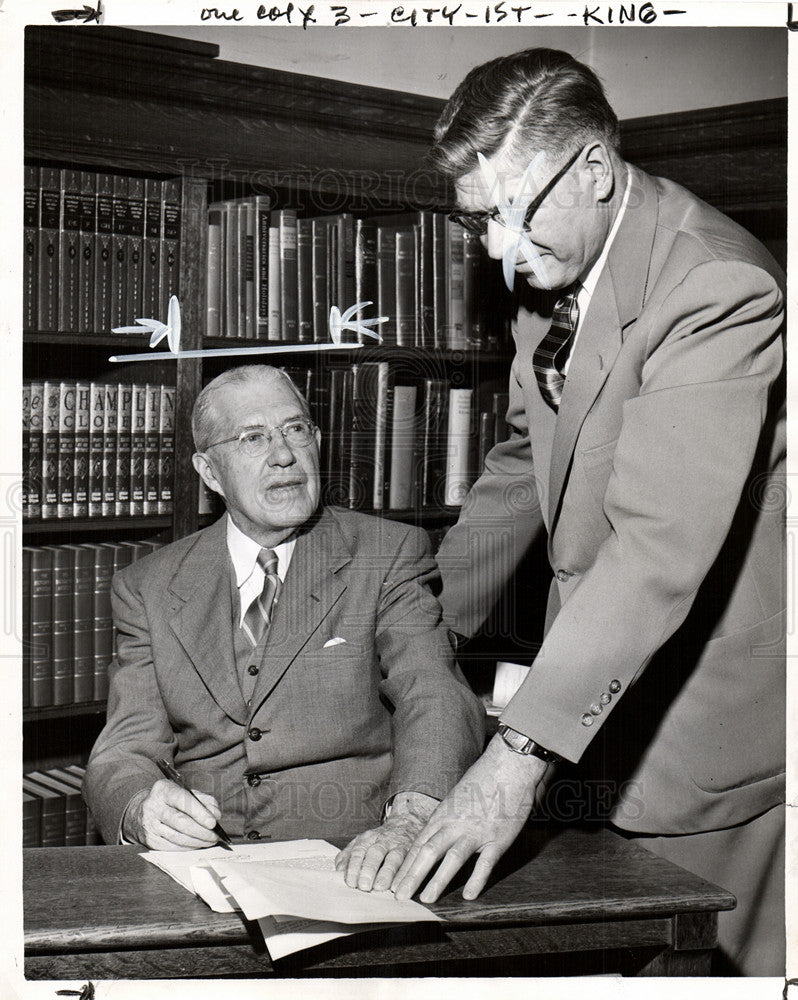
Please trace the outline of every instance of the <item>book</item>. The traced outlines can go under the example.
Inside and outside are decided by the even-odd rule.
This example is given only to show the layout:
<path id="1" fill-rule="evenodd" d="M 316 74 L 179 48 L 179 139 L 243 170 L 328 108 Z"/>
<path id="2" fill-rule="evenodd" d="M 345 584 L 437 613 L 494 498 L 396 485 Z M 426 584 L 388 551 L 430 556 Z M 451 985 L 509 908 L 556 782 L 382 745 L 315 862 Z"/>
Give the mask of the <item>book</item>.
<path id="1" fill-rule="evenodd" d="M 446 338 L 444 346 L 451 350 L 461 350 L 466 348 L 464 329 L 464 255 L 465 249 L 464 230 L 458 224 L 446 219 L 445 259 L 446 281 Z"/>
<path id="2" fill-rule="evenodd" d="M 332 245 L 333 254 L 328 263 L 333 265 L 330 271 L 330 287 L 329 291 L 331 304 L 337 305 L 341 313 L 356 303 L 355 294 L 355 233 L 354 218 L 351 213 L 345 212 L 327 217 L 330 233 L 333 237 L 332 244 L 328 244 L 328 256 Z M 350 331 L 346 331 L 343 336 L 343 341 L 356 342 L 356 336 Z"/>
<path id="3" fill-rule="evenodd" d="M 41 547 L 27 547 L 30 563 L 30 598 L 28 643 L 30 654 L 30 706 L 43 707 L 53 704 L 52 641 L 52 551 Z"/>
<path id="4" fill-rule="evenodd" d="M 449 398 L 448 393 L 449 386 L 445 380 L 435 379 L 426 379 L 423 388 L 421 416 L 421 433 L 419 437 L 420 451 L 419 460 L 421 467 L 418 473 L 421 506 L 441 507 L 445 501 L 445 489 L 448 413 Z"/>
<path id="5" fill-rule="evenodd" d="M 281 283 L 280 232 L 279 227 L 271 224 L 269 229 L 268 286 L 269 317 L 268 326 L 268 341 L 278 341 L 282 339 L 282 306 Z"/>
<path id="6" fill-rule="evenodd" d="M 36 330 L 38 326 L 38 282 L 39 260 L 38 252 L 39 240 L 40 213 L 39 168 L 35 166 L 25 165 L 24 172 L 24 193 L 23 210 L 24 232 L 23 293 L 23 330 L 28 331 Z"/>
<path id="7" fill-rule="evenodd" d="M 324 495 L 327 503 L 347 506 L 349 498 L 349 471 L 347 463 L 350 439 L 352 387 L 353 372 L 351 368 L 332 368 L 329 374 L 329 392 L 326 425 L 326 479 Z"/>
<path id="8" fill-rule="evenodd" d="M 484 322 L 481 289 L 481 274 L 483 255 L 483 250 L 480 237 L 463 229 L 463 343 L 466 348 L 478 349 L 484 346 Z"/>
<path id="9" fill-rule="evenodd" d="M 395 319 L 396 343 L 400 346 L 414 346 L 416 341 L 416 323 L 417 313 L 416 290 L 416 230 L 398 230 L 395 235 Z"/>
<path id="10" fill-rule="evenodd" d="M 276 219 L 279 232 L 280 264 L 280 286 L 281 340 L 294 342 L 298 339 L 298 297 L 297 274 L 297 212 L 292 209 L 279 209 L 272 214 Z"/>
<path id="11" fill-rule="evenodd" d="M 116 511 L 117 453 L 118 419 L 118 408 L 120 385 L 113 383 L 105 385 L 102 469 L 102 516 L 113 516 Z"/>
<path id="12" fill-rule="evenodd" d="M 83 781 L 85 774 L 85 769 L 79 765 L 70 765 L 66 767 L 54 767 L 49 769 L 47 773 L 77 789 L 82 794 Z M 100 845 L 104 842 L 87 807 L 85 818 L 86 824 L 86 845 Z"/>
<path id="13" fill-rule="evenodd" d="M 245 199 L 239 206 L 239 223 L 241 254 L 240 268 L 241 272 L 241 319 L 239 323 L 240 335 L 248 339 L 255 339 L 257 319 L 255 275 L 255 238 L 256 220 L 255 207 L 252 199 Z"/>
<path id="14" fill-rule="evenodd" d="M 129 246 L 128 235 L 128 209 L 129 177 L 121 175 L 112 175 L 112 213 L 111 274 L 111 327 L 131 325 L 133 318 L 127 313 L 129 267 L 128 258 Z"/>
<path id="15" fill-rule="evenodd" d="M 165 385 L 161 387 L 158 426 L 158 493 L 157 514 L 172 514 L 173 503 L 174 451 L 174 423 L 175 387 Z"/>
<path id="16" fill-rule="evenodd" d="M 89 702 L 93 700 L 94 688 L 94 652 L 93 647 L 94 625 L 93 613 L 94 569 L 94 553 L 85 545 L 69 545 L 62 546 L 72 559 L 72 576 L 73 584 L 71 617 L 72 625 L 73 683 L 72 700 L 76 703 Z"/>
<path id="17" fill-rule="evenodd" d="M 386 318 L 386 322 L 380 325 L 379 331 L 382 336 L 384 345 L 393 345 L 397 343 L 396 304 L 396 231 L 393 227 L 380 226 L 377 231 L 377 287 L 378 291 L 377 304 L 378 315 Z"/>
<path id="18" fill-rule="evenodd" d="M 131 441 L 130 464 L 129 505 L 128 513 L 135 516 L 141 516 L 144 512 L 144 501 L 146 438 L 146 404 L 147 390 L 145 384 L 132 384 L 131 389 Z"/>
<path id="19" fill-rule="evenodd" d="M 26 476 L 27 488 L 27 518 L 32 521 L 39 520 L 42 515 L 42 492 L 43 433 L 44 415 L 44 383 L 35 379 L 30 384 L 30 405 L 28 439 L 28 463 Z"/>
<path id="20" fill-rule="evenodd" d="M 69 518 L 73 515 L 74 492 L 75 431 L 76 411 L 76 387 L 74 383 L 64 381 L 59 384 L 58 462 L 57 467 L 57 518 Z"/>
<path id="21" fill-rule="evenodd" d="M 89 447 L 91 410 L 91 383 L 77 382 L 74 388 L 75 399 L 74 457 L 73 462 L 73 495 L 72 516 L 78 518 L 87 517 L 89 512 L 88 492 L 89 488 Z"/>
<path id="22" fill-rule="evenodd" d="M 73 670 L 74 658 L 73 629 L 73 599 L 74 573 L 72 557 L 68 547 L 57 545 L 43 546 L 52 553 L 52 671 L 53 695 L 52 704 L 57 705 L 67 705 L 73 703 L 74 685 Z"/>
<path id="23" fill-rule="evenodd" d="M 147 318 L 158 318 L 162 315 L 160 309 L 160 261 L 162 238 L 162 181 L 148 177 L 145 181 L 144 236 L 143 245 L 142 286 L 141 316 Z"/>
<path id="24" fill-rule="evenodd" d="M 470 486 L 469 450 L 470 446 L 471 410 L 473 390 L 469 388 L 451 388 L 449 392 L 449 412 L 448 419 L 446 469 L 444 503 L 448 506 L 462 506 Z"/>
<path id="25" fill-rule="evenodd" d="M 161 385 L 146 383 L 145 388 L 144 436 L 143 477 L 143 511 L 145 515 L 158 513 L 160 494 L 159 474 L 160 470 L 160 429 Z"/>
<path id="26" fill-rule="evenodd" d="M 39 172 L 40 178 L 39 204 L 40 214 L 38 241 L 37 311 L 38 321 L 37 329 L 45 331 L 58 331 L 58 311 L 60 256 L 61 192 L 60 172 L 57 168 L 41 167 Z"/>
<path id="27" fill-rule="evenodd" d="M 113 278 L 114 199 L 113 194 L 113 178 L 111 174 L 101 173 L 96 175 L 96 231 L 94 265 L 93 324 L 96 333 L 108 333 L 115 324 L 113 320 L 114 311 Z"/>
<path id="28" fill-rule="evenodd" d="M 162 239 L 160 255 L 160 311 L 157 316 L 166 318 L 170 296 L 179 294 L 179 273 L 181 230 L 181 185 L 178 178 L 162 181 Z"/>
<path id="29" fill-rule="evenodd" d="M 58 256 L 60 269 L 59 274 L 57 329 L 64 332 L 77 332 L 79 325 L 79 301 L 81 238 L 80 233 L 81 215 L 80 170 L 62 169 L 60 173 L 60 198 L 61 204 L 59 234 L 59 247 Z"/>
<path id="30" fill-rule="evenodd" d="M 106 384 L 91 381 L 89 388 L 88 469 L 88 517 L 100 517 L 103 513 L 103 470 L 105 423 Z"/>
<path id="31" fill-rule="evenodd" d="M 300 342 L 312 342 L 314 337 L 313 263 L 313 248 L 312 244 L 313 230 L 312 219 L 297 219 L 297 260 L 298 318 L 297 337 Z"/>
<path id="32" fill-rule="evenodd" d="M 222 284 L 224 271 L 222 253 L 222 208 L 219 202 L 208 205 L 208 243 L 206 269 L 207 304 L 206 309 L 206 335 L 210 337 L 222 337 Z"/>
<path id="33" fill-rule="evenodd" d="M 391 429 L 389 489 L 388 506 L 392 510 L 410 509 L 415 499 L 413 492 L 414 480 L 413 460 L 415 439 L 417 432 L 417 421 L 416 408 L 417 386 L 395 385 L 393 389 L 393 399 Z"/>
<path id="34" fill-rule="evenodd" d="M 52 789 L 42 786 L 23 775 L 23 793 L 30 795 L 39 800 L 40 828 L 40 847 L 59 847 L 64 846 L 65 834 L 65 819 L 66 801 L 65 797 Z"/>
<path id="35" fill-rule="evenodd" d="M 133 389 L 131 385 L 120 383 L 118 389 L 117 421 L 114 508 L 114 513 L 116 517 L 129 515 L 131 510 L 131 468 L 133 409 Z"/>
<path id="36" fill-rule="evenodd" d="M 81 170 L 79 188 L 80 220 L 80 248 L 78 274 L 78 333 L 94 332 L 94 297 L 96 238 L 96 174 L 91 171 Z"/>
<path id="37" fill-rule="evenodd" d="M 23 848 L 41 847 L 41 813 L 42 803 L 41 798 L 23 790 L 22 800 L 23 804 L 22 811 L 23 815 L 22 844 Z"/>
<path id="38" fill-rule="evenodd" d="M 417 319 L 416 346 L 423 348 L 435 347 L 434 287 L 433 240 L 433 212 L 421 210 L 418 214 L 418 219 L 416 227 L 417 241 L 416 263 L 417 267 Z"/>
<path id="39" fill-rule="evenodd" d="M 446 326 L 447 322 L 447 307 L 446 248 L 448 219 L 444 214 L 435 212 L 432 219 L 432 229 L 433 301 L 434 342 L 433 346 L 439 349 L 446 348 L 447 344 Z"/>
<path id="40" fill-rule="evenodd" d="M 311 220 L 312 228 L 311 246 L 312 258 L 313 333 L 315 342 L 320 343 L 329 342 L 329 330 L 330 300 L 328 280 L 328 265 L 327 224 L 324 219 L 317 218 Z"/>
<path id="41" fill-rule="evenodd" d="M 369 509 L 372 505 L 374 486 L 375 444 L 374 430 L 376 423 L 377 390 L 379 362 L 364 362 L 352 366 L 353 377 L 352 386 L 352 417 L 350 426 L 349 477 L 348 507 L 355 509 Z"/>
<path id="42" fill-rule="evenodd" d="M 30 637 L 31 615 L 31 582 L 32 560 L 32 548 L 24 545 L 22 549 L 21 595 L 22 605 L 22 633 L 21 642 L 22 664 L 22 704 L 24 708 L 30 706 L 31 680 L 31 644 Z"/>
<path id="43" fill-rule="evenodd" d="M 22 481 L 21 511 L 23 518 L 29 518 L 28 483 L 30 432 L 31 386 L 29 382 L 23 380 L 22 389 Z"/>
<path id="44" fill-rule="evenodd" d="M 236 199 L 229 199 L 221 202 L 221 223 L 222 287 L 224 296 L 222 307 L 221 324 L 222 336 L 232 338 L 239 337 L 239 299 L 241 274 L 239 264 L 239 219 Z"/>
<path id="45" fill-rule="evenodd" d="M 145 179 L 138 177 L 129 177 L 128 183 L 127 222 L 126 230 L 127 238 L 127 280 L 123 322 L 130 325 L 135 318 L 144 316 L 143 309 L 145 214 Z"/>
<path id="46" fill-rule="evenodd" d="M 113 550 L 108 545 L 100 544 L 86 543 L 85 547 L 90 552 L 93 561 L 92 570 L 92 598 L 91 611 L 93 632 L 92 645 L 92 696 L 86 700 L 101 701 L 107 697 L 108 685 L 108 666 L 113 656 L 113 624 L 110 594 L 113 569 Z"/>
<path id="47" fill-rule="evenodd" d="M 391 404 L 391 370 L 388 362 L 377 362 L 376 397 L 373 432 L 374 442 L 374 464 L 372 506 L 374 510 L 384 509 L 387 499 L 388 493 L 387 471 L 389 458 L 388 447 L 388 426 Z"/>
<path id="48" fill-rule="evenodd" d="M 354 241 L 354 302 L 359 304 L 366 303 L 357 313 L 357 321 L 376 317 L 378 304 L 377 233 L 377 227 L 371 220 L 359 218 L 355 220 Z M 360 335 L 358 339 L 361 343 L 373 342 L 371 338 Z M 381 333 L 380 327 L 374 327 L 375 332 Z"/>
<path id="49" fill-rule="evenodd" d="M 54 792 L 63 799 L 64 817 L 64 831 L 63 846 L 86 846 L 86 807 L 80 790 L 56 777 L 51 773 L 37 770 L 29 772 L 25 775 L 26 781 Z M 27 794 L 31 794 L 29 783 L 26 787 Z"/>
<path id="50" fill-rule="evenodd" d="M 60 409 L 60 383 L 56 381 L 44 381 L 43 386 L 43 430 L 41 487 L 42 505 L 42 519 L 56 518 L 58 514 L 59 425 Z"/>
<path id="51" fill-rule="evenodd" d="M 255 215 L 255 228 L 254 261 L 253 266 L 255 286 L 256 334 L 258 339 L 268 339 L 269 329 L 269 239 L 271 199 L 264 195 L 254 195 L 253 199 Z"/>

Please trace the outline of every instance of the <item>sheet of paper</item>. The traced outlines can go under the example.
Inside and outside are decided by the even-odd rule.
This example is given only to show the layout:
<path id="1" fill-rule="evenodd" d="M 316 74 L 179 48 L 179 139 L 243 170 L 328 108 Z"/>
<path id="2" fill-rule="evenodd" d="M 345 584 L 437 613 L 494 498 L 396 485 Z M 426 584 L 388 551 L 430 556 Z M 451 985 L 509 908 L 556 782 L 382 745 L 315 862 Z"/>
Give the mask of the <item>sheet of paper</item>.
<path id="1" fill-rule="evenodd" d="M 399 902 L 390 891 L 366 892 L 351 888 L 345 884 L 343 872 L 309 867 L 240 862 L 236 860 L 214 860 L 211 865 L 221 878 L 224 886 L 235 899 L 248 919 L 257 920 L 276 914 L 287 914 L 317 920 L 348 924 L 364 924 L 427 921 L 441 919 L 425 907 L 412 901 Z"/>
<path id="2" fill-rule="evenodd" d="M 272 961 L 293 953 L 310 948 L 344 936 L 350 936 L 356 932 L 378 929 L 386 925 L 378 924 L 352 925 L 321 921 L 316 921 L 284 915 L 277 915 L 273 917 L 262 918 L 258 922 Z"/>

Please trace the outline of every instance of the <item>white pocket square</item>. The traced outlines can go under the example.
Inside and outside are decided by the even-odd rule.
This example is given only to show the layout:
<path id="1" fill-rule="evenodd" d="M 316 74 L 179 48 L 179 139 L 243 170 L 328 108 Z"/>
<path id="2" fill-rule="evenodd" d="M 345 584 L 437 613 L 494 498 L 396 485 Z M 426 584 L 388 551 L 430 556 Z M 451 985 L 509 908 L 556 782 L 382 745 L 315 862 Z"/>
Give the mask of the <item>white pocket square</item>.
<path id="1" fill-rule="evenodd" d="M 323 649 L 324 648 L 332 647 L 341 644 L 346 643 L 345 639 L 341 637 L 335 637 L 325 642 Z"/>

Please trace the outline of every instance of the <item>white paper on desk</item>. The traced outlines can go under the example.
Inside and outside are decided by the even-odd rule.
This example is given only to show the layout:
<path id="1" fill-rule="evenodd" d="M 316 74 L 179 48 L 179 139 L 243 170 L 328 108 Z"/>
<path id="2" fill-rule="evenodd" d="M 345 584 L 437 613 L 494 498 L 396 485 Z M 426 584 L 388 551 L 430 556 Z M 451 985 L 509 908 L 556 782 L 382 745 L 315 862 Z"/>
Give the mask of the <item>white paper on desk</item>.
<path id="1" fill-rule="evenodd" d="M 332 868 L 338 850 L 326 841 L 308 839 L 267 844 L 234 845 L 232 853 L 224 848 L 216 847 L 191 851 L 149 851 L 140 856 L 162 870 L 187 890 L 199 896 L 216 912 L 225 913 L 234 912 L 238 907 L 211 867 L 214 861 L 234 858 L 243 864 L 257 862 L 308 866 L 313 870 L 321 868 Z"/>
<path id="2" fill-rule="evenodd" d="M 211 865 L 221 878 L 224 886 L 235 899 L 248 919 L 257 920 L 276 914 L 287 914 L 317 920 L 348 924 L 364 924 L 427 921 L 441 919 L 425 907 L 412 901 L 398 901 L 390 890 L 365 892 L 346 886 L 342 870 L 310 870 L 304 867 L 288 867 L 271 864 L 243 863 L 233 860 L 216 860 Z"/>
<path id="3" fill-rule="evenodd" d="M 278 915 L 257 920 L 272 960 L 276 960 L 295 952 L 313 947 L 344 936 L 349 936 L 358 932 L 379 929 L 387 925 L 379 924 L 370 924 L 358 925 L 309 920 L 285 915 Z"/>

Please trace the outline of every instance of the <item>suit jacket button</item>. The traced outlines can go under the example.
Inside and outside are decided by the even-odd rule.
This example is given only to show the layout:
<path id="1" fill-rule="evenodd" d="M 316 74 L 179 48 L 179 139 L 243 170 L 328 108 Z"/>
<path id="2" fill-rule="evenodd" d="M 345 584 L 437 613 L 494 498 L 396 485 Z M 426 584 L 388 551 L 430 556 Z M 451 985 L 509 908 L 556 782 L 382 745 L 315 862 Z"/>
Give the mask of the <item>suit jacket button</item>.
<path id="1" fill-rule="evenodd" d="M 603 706 L 599 703 L 593 703 L 590 707 L 590 711 L 592 715 L 597 716 L 601 714 L 603 710 Z"/>
<path id="2" fill-rule="evenodd" d="M 582 725 L 588 727 L 592 726 L 594 722 L 594 717 L 590 714 L 586 713 L 582 716 L 581 721 Z"/>
<path id="3" fill-rule="evenodd" d="M 619 680 L 613 679 L 609 685 L 609 691 L 614 694 L 619 692 L 621 689 L 621 684 Z"/>
<path id="4" fill-rule="evenodd" d="M 567 582 L 572 575 L 570 572 L 564 569 L 558 569 L 556 575 L 558 582 Z"/>
<path id="5" fill-rule="evenodd" d="M 600 702 L 605 705 L 610 703 L 612 699 L 612 695 L 604 691 L 600 696 Z"/>
<path id="6" fill-rule="evenodd" d="M 258 674 L 259 670 L 258 665 L 252 664 L 247 667 L 247 671 L 249 675 L 254 676 Z"/>
<path id="7" fill-rule="evenodd" d="M 251 830 L 246 835 L 248 840 L 254 841 L 259 840 L 261 836 L 259 832 L 255 830 Z"/>
<path id="8" fill-rule="evenodd" d="M 261 739 L 262 733 L 260 729 L 256 727 L 249 728 L 248 734 L 249 738 L 253 741 L 257 741 Z"/>
<path id="9" fill-rule="evenodd" d="M 250 787 L 257 787 L 261 783 L 261 779 L 260 775 L 256 774 L 251 774 L 247 776 L 247 782 Z"/>

